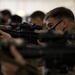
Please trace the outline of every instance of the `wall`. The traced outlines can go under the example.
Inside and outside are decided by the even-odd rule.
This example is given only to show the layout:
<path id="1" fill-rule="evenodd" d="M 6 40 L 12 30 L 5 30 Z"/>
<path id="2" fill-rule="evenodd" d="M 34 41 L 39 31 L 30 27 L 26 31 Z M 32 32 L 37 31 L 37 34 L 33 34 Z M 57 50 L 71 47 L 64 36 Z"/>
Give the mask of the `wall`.
<path id="1" fill-rule="evenodd" d="M 69 8 L 75 13 L 75 8 L 74 10 L 75 4 L 75 0 L 0 0 L 0 10 L 6 9 L 10 9 L 13 15 L 14 14 L 18 12 L 16 11 L 23 10 L 24 10 L 25 15 L 28 14 L 30 14 L 36 10 L 41 10 L 45 12 L 47 12 L 56 7 L 61 6 L 65 6 Z"/>

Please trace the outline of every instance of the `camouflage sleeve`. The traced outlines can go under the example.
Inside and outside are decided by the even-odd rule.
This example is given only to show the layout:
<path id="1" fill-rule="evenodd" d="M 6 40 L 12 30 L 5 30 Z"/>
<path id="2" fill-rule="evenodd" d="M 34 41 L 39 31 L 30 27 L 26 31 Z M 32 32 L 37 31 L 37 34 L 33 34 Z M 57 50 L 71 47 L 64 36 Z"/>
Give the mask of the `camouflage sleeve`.
<path id="1" fill-rule="evenodd" d="M 43 72 L 44 68 L 43 70 L 44 64 L 44 59 L 42 58 L 38 58 L 34 59 L 27 59 L 27 62 L 33 66 L 37 68 L 40 74 L 41 75 L 43 75 Z"/>
<path id="2" fill-rule="evenodd" d="M 36 67 L 31 66 L 33 65 L 27 64 L 19 68 L 17 72 L 16 71 L 15 75 L 41 75 Z"/>
<path id="3" fill-rule="evenodd" d="M 41 58 L 37 58 L 35 59 L 27 59 L 27 62 L 33 66 L 38 67 L 42 67 L 44 64 L 44 60 Z"/>

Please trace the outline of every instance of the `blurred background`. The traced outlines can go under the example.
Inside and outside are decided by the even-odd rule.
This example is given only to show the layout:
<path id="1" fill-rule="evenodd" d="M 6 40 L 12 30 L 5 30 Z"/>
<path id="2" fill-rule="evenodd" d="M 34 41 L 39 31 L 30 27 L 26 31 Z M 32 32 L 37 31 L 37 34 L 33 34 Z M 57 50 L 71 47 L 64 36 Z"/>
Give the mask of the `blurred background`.
<path id="1" fill-rule="evenodd" d="M 75 14 L 75 7 L 74 9 L 75 5 L 75 0 L 0 0 L 0 11 L 5 10 L 3 9 L 7 9 L 10 10 L 12 14 L 18 14 L 20 16 L 24 17 L 31 14 L 32 13 L 37 10 L 40 10 L 46 13 L 52 9 L 56 7 L 63 6 L 70 8 Z"/>

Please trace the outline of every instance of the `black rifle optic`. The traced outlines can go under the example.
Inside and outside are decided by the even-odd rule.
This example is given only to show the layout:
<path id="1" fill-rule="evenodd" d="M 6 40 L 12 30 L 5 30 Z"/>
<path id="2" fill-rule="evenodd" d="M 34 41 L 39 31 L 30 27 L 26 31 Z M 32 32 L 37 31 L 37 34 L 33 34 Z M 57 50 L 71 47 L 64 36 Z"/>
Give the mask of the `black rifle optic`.
<path id="1" fill-rule="evenodd" d="M 12 37 L 17 38 L 22 38 L 26 40 L 27 40 L 28 43 L 36 43 L 36 42 L 38 38 L 38 33 L 35 33 L 35 30 L 41 30 L 42 28 L 42 26 L 39 26 L 35 24 L 30 24 L 25 22 L 21 24 L 16 24 L 4 25 L 0 25 L 0 30 L 2 30 L 10 34 Z"/>

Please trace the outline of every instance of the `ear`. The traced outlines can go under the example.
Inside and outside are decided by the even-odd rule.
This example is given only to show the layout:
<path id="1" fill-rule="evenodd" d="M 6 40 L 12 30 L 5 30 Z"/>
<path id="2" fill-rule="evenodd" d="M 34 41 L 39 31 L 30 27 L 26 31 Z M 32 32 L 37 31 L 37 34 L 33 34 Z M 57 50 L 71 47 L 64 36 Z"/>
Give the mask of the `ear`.
<path id="1" fill-rule="evenodd" d="M 39 20 L 37 16 L 34 20 L 36 24 L 40 21 Z"/>
<path id="2" fill-rule="evenodd" d="M 38 18 L 37 16 L 37 20 L 40 20 L 39 16 Z"/>
<path id="3" fill-rule="evenodd" d="M 40 25 L 42 24 L 42 20 L 38 17 L 36 19 L 37 24 Z"/>
<path id="4" fill-rule="evenodd" d="M 66 19 L 64 19 L 62 23 L 63 23 L 63 27 L 66 28 L 68 25 L 68 20 Z"/>

